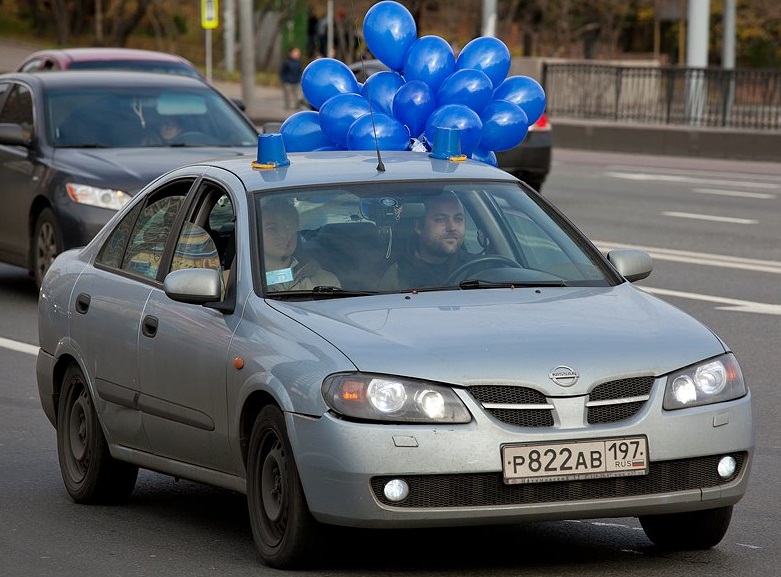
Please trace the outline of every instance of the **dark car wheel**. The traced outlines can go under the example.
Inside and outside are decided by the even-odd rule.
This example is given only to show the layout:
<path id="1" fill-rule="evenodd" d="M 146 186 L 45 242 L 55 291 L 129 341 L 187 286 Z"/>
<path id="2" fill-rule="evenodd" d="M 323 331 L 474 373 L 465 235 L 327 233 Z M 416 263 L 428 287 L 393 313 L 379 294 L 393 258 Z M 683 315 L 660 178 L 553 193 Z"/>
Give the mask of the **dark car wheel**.
<path id="1" fill-rule="evenodd" d="M 651 541 L 660 548 L 674 550 L 695 550 L 708 549 L 718 544 L 724 536 L 730 524 L 733 507 L 729 506 L 721 508 L 674 514 L 641 516 L 639 519 L 643 529 Z"/>
<path id="2" fill-rule="evenodd" d="M 56 431 L 59 462 L 64 484 L 71 498 L 78 503 L 96 503 L 119 502 L 126 500 L 134 489 L 139 467 L 112 459 L 82 372 L 76 365 L 72 364 L 65 373 L 59 401 Z"/>
<path id="3" fill-rule="evenodd" d="M 302 565 L 312 551 L 316 523 L 308 509 L 286 432 L 283 414 L 277 407 L 267 406 L 260 412 L 254 424 L 249 443 L 247 474 L 247 492 L 249 513 L 254 540 L 262 558 L 268 566 L 276 568 L 288 568 Z"/>
<path id="4" fill-rule="evenodd" d="M 58 224 L 52 210 L 46 207 L 37 218 L 34 231 L 32 251 L 33 255 L 32 270 L 37 287 L 40 288 L 46 272 L 55 258 L 62 250 L 62 239 Z"/>

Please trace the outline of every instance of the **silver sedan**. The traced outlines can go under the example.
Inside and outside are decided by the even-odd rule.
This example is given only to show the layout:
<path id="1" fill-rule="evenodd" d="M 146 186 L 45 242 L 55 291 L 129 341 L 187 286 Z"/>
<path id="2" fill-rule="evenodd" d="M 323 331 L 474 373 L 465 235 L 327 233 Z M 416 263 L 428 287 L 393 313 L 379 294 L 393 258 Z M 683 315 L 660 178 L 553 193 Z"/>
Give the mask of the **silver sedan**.
<path id="1" fill-rule="evenodd" d="M 637 516 L 652 542 L 673 549 L 709 548 L 719 543 L 748 484 L 754 444 L 750 393 L 730 347 L 700 322 L 635 286 L 652 271 L 651 258 L 641 251 L 620 248 L 603 255 L 548 201 L 500 169 L 445 154 L 326 152 L 283 154 L 272 159 L 247 157 L 181 167 L 153 181 L 105 226 L 88 246 L 60 254 L 45 277 L 39 300 L 40 351 L 36 371 L 43 409 L 56 429 L 60 467 L 67 491 L 77 503 L 115 502 L 131 498 L 139 467 L 246 493 L 254 539 L 265 564 L 283 569 L 305 563 L 319 531 L 328 524 L 373 528 L 515 523 L 528 520 Z"/>

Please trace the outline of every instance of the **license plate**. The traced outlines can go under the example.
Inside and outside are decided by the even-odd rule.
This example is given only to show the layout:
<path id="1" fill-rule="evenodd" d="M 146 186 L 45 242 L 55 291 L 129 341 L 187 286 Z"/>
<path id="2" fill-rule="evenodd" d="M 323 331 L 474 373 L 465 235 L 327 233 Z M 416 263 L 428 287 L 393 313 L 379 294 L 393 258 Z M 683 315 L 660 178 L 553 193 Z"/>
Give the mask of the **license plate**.
<path id="1" fill-rule="evenodd" d="M 623 438 L 555 443 L 502 445 L 501 450 L 504 480 L 506 484 L 512 484 L 589 479 L 608 477 L 646 475 L 648 471 L 648 460 L 647 441 L 645 437 L 629 437 Z"/>

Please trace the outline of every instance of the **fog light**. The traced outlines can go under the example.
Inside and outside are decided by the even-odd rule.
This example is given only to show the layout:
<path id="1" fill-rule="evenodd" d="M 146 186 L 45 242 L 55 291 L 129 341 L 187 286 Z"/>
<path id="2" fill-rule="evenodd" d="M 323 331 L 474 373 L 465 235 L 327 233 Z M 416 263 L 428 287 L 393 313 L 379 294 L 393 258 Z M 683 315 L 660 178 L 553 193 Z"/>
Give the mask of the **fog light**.
<path id="1" fill-rule="evenodd" d="M 722 479 L 727 479 L 735 473 L 737 466 L 736 460 L 731 456 L 727 456 L 722 458 L 721 458 L 718 464 L 718 473 Z"/>
<path id="2" fill-rule="evenodd" d="M 383 491 L 385 496 L 389 501 L 396 502 L 404 501 L 409 494 L 409 486 L 403 479 L 394 479 L 386 483 Z"/>

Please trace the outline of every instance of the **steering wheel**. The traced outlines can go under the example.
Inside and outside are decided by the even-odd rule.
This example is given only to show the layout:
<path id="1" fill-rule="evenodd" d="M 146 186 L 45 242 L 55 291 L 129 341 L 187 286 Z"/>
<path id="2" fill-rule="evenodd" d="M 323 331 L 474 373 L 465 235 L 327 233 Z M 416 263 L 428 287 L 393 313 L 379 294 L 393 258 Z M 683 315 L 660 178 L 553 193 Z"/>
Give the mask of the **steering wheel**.
<path id="1" fill-rule="evenodd" d="M 455 284 L 457 280 L 462 280 L 468 276 L 464 273 L 471 272 L 473 268 L 483 264 L 492 262 L 509 266 L 513 268 L 520 268 L 520 266 L 514 259 L 500 255 L 485 255 L 469 261 L 461 265 L 450 274 L 445 281 L 445 284 Z"/>
<path id="2" fill-rule="evenodd" d="M 182 144 L 203 143 L 211 137 L 205 133 L 201 131 L 188 131 L 180 134 L 175 137 L 171 142 L 178 144 Z"/>

